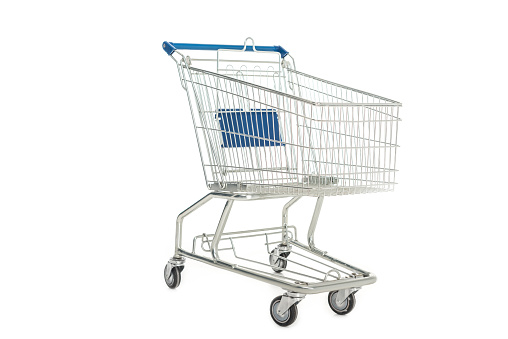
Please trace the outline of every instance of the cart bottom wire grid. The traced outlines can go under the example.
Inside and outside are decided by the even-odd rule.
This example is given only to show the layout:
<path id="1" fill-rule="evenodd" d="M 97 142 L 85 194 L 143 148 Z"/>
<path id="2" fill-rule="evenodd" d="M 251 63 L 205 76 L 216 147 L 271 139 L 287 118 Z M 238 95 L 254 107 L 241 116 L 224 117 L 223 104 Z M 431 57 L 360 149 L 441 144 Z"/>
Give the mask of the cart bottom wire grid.
<path id="1" fill-rule="evenodd" d="M 352 278 L 362 274 L 349 268 L 328 262 L 306 249 L 306 246 L 298 242 L 296 237 L 297 231 L 295 226 L 289 226 L 287 233 L 289 237 L 285 246 L 281 246 L 281 238 L 285 232 L 284 227 L 278 227 L 236 232 L 224 233 L 219 242 L 219 252 L 221 261 L 229 263 L 234 267 L 248 270 L 296 284 L 307 285 L 320 282 Z M 194 236 L 192 254 L 209 255 L 211 251 L 211 244 L 214 234 L 203 234 L 195 237 Z"/>

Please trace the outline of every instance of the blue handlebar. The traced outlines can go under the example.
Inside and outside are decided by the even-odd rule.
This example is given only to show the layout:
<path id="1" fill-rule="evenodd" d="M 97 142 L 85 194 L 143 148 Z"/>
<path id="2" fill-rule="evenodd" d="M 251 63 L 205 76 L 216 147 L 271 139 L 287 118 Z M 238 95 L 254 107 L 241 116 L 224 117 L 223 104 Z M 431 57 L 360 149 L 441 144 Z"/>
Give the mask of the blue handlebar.
<path id="1" fill-rule="evenodd" d="M 166 41 L 161 45 L 168 55 L 172 55 L 175 51 L 179 49 L 188 50 L 208 50 L 215 51 L 220 49 L 241 50 L 245 49 L 243 45 L 229 45 L 207 44 L 199 44 L 177 43 L 171 43 Z M 276 52 L 280 53 L 282 58 L 283 58 L 290 53 L 280 46 L 255 46 L 256 51 L 261 51 Z M 253 51 L 253 46 L 246 46 L 245 51 Z"/>

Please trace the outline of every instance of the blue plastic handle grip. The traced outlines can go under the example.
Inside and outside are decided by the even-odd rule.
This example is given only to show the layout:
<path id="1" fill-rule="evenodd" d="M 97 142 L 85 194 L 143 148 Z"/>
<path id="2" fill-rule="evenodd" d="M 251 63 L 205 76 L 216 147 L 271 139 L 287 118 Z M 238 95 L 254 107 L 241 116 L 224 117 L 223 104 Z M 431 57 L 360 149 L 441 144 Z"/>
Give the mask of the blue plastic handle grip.
<path id="1" fill-rule="evenodd" d="M 162 45 L 163 49 L 167 52 L 168 55 L 172 55 L 175 51 L 180 49 L 185 50 L 208 50 L 215 51 L 220 49 L 241 50 L 245 49 L 243 45 L 229 45 L 207 44 L 199 44 L 177 43 L 173 43 L 164 41 Z M 283 59 L 288 53 L 285 49 L 280 46 L 255 46 L 256 51 L 261 51 L 276 52 L 280 53 Z M 252 46 L 246 46 L 245 51 L 253 51 Z"/>

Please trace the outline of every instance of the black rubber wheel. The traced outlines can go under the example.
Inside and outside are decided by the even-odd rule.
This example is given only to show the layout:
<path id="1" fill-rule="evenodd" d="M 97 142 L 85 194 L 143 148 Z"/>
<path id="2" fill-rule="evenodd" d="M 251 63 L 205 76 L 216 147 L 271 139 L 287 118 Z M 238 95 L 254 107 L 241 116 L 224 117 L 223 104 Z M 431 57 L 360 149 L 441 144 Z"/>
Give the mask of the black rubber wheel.
<path id="1" fill-rule="evenodd" d="M 289 256 L 290 252 L 284 252 L 279 255 L 281 258 L 277 257 L 274 253 L 275 249 L 271 251 L 269 259 L 270 265 L 272 265 L 272 269 L 276 272 L 279 273 L 283 271 L 287 266 L 287 260 L 286 260 L 282 258 L 286 258 Z"/>
<path id="2" fill-rule="evenodd" d="M 277 309 L 280 302 L 283 296 L 279 296 L 272 300 L 270 307 L 270 312 L 271 316 L 275 323 L 281 326 L 285 327 L 290 325 L 294 323 L 298 315 L 297 305 L 295 304 L 290 307 L 286 313 L 281 316 L 277 314 Z"/>
<path id="3" fill-rule="evenodd" d="M 177 267 L 173 267 L 169 264 L 167 264 L 164 270 L 164 275 L 165 281 L 166 283 L 169 288 L 173 289 L 177 288 L 180 284 L 181 280 L 181 273 L 180 275 L 181 270 Z"/>
<path id="4" fill-rule="evenodd" d="M 337 306 L 336 299 L 336 293 L 339 291 L 331 291 L 328 295 L 328 302 L 331 309 L 336 313 L 340 315 L 345 315 L 351 312 L 355 306 L 356 301 L 354 295 L 356 292 L 351 293 L 342 304 L 338 305 Z"/>

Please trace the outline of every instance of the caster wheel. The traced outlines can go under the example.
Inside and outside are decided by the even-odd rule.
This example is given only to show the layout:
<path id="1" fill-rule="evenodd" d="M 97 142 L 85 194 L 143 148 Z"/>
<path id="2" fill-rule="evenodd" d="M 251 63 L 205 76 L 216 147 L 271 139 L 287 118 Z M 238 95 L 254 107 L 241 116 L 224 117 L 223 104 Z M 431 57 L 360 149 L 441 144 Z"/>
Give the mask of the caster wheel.
<path id="1" fill-rule="evenodd" d="M 290 325 L 295 322 L 298 315 L 297 305 L 295 304 L 290 307 L 287 312 L 280 316 L 277 312 L 278 307 L 283 296 L 278 296 L 271 302 L 270 309 L 270 313 L 272 318 L 277 325 L 285 327 Z"/>
<path id="2" fill-rule="evenodd" d="M 174 289 L 178 287 L 181 281 L 181 269 L 178 268 L 180 267 L 173 267 L 169 264 L 167 264 L 164 270 L 164 275 L 165 281 L 168 287 L 172 289 Z"/>
<path id="3" fill-rule="evenodd" d="M 275 253 L 276 249 L 275 249 L 271 251 L 269 259 L 270 265 L 271 265 L 273 270 L 278 273 L 282 272 L 287 266 L 287 260 L 283 259 L 283 258 L 287 258 L 289 256 L 290 252 L 281 252 L 278 257 Z"/>
<path id="4" fill-rule="evenodd" d="M 328 302 L 331 309 L 336 313 L 340 315 L 345 315 L 351 312 L 353 309 L 356 303 L 354 293 L 355 295 L 355 292 L 351 293 L 346 299 L 346 300 L 339 305 L 337 304 L 336 299 L 336 293 L 338 293 L 338 291 L 330 291 L 328 297 Z"/>

